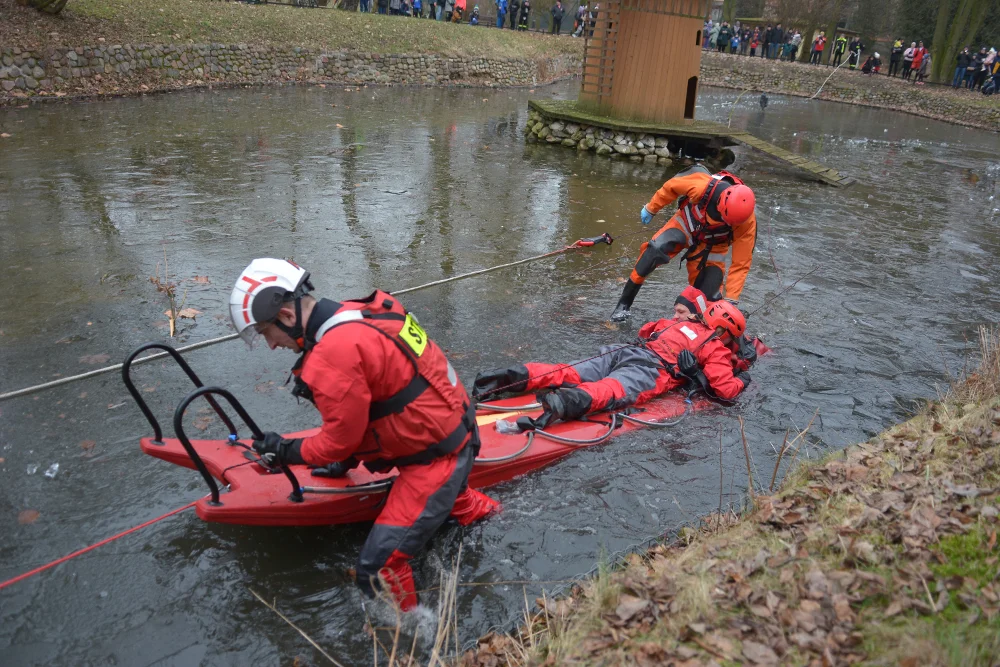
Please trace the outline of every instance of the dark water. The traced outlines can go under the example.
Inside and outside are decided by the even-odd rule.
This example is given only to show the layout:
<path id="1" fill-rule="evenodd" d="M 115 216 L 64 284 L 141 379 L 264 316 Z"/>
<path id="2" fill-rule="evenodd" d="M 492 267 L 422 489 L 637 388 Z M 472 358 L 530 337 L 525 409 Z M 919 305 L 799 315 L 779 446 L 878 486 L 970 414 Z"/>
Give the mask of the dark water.
<path id="1" fill-rule="evenodd" d="M 0 365 L 4 391 L 118 362 L 139 342 L 165 339 L 165 298 L 149 280 L 167 263 L 179 297 L 202 314 L 181 324 L 179 344 L 226 334 L 225 304 L 235 275 L 254 256 L 290 257 L 310 268 L 320 293 L 338 298 L 364 295 L 375 286 L 392 290 L 535 254 L 605 230 L 621 237 L 615 245 L 412 294 L 404 300 L 447 351 L 467 382 L 481 369 L 520 360 L 569 360 L 634 334 L 635 325 L 614 329 L 605 324 L 645 231 L 637 212 L 666 176 L 661 168 L 600 159 L 560 148 L 525 146 L 521 136 L 528 96 L 574 96 L 574 83 L 534 91 L 300 88 L 211 92 L 0 111 L 0 194 Z M 735 417 L 743 414 L 759 478 L 768 479 L 785 430 L 803 428 L 818 409 L 805 457 L 850 444 L 897 421 L 965 366 L 978 325 L 998 320 L 997 135 L 893 113 L 774 96 L 765 114 L 747 100 L 733 113 L 733 125 L 852 173 L 860 183 L 844 191 L 808 182 L 759 154 L 741 153 L 734 168 L 759 194 L 760 236 L 743 304 L 754 308 L 813 267 L 819 269 L 753 318 L 752 324 L 777 351 L 754 369 L 754 385 L 737 406 L 695 416 L 675 431 L 629 435 L 492 490 L 506 511 L 479 526 L 442 530 L 416 564 L 419 585 L 430 586 L 462 545 L 462 582 L 562 580 L 586 571 L 600 558 L 716 508 L 719 501 L 718 431 L 723 430 L 723 500 L 738 503 L 747 485 Z M 371 663 L 371 639 L 363 634 L 359 595 L 346 578 L 366 533 L 365 526 L 290 530 L 208 525 L 185 513 L 0 592 L 0 662 L 6 664 L 232 665 L 289 663 L 294 655 L 318 659 L 304 641 L 248 593 L 257 589 L 345 663 Z M 0 581 L 186 503 L 205 493 L 196 474 L 141 455 L 136 440 L 150 430 L 114 374 L 0 404 Z M 206 381 L 231 387 L 265 428 L 291 430 L 318 424 L 313 408 L 295 403 L 282 388 L 292 355 L 226 343 L 188 356 Z M 510 618 L 543 584 L 462 587 L 459 627 L 463 642 Z M 172 368 L 156 364 L 135 371 L 155 411 L 167 416 L 187 389 Z M 684 271 L 662 267 L 639 295 L 636 320 L 660 317 L 682 285 Z M 699 117 L 726 120 L 733 93 L 711 90 L 702 94 Z M 431 633 L 430 612 L 418 614 L 420 632 Z M 52 480 L 42 474 L 54 462 L 60 467 Z"/>

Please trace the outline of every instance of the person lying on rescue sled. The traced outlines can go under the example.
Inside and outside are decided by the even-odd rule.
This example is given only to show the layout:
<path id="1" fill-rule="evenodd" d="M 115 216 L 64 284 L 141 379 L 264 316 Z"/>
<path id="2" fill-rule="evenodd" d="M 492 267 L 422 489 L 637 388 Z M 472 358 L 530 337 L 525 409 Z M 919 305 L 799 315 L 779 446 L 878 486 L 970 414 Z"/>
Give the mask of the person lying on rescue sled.
<path id="1" fill-rule="evenodd" d="M 531 363 L 480 373 L 474 381 L 473 398 L 482 400 L 505 393 L 521 393 L 527 391 L 548 391 L 539 396 L 543 409 L 542 415 L 535 420 L 535 428 L 544 428 L 555 420 L 572 420 L 600 410 L 618 410 L 648 401 L 670 390 L 689 385 L 719 399 L 733 400 L 751 383 L 747 371 L 736 371 L 731 362 L 732 353 L 726 345 L 742 337 L 745 331 L 745 318 L 736 306 L 726 301 L 718 301 L 707 308 L 700 320 L 675 318 L 646 323 L 639 331 L 640 344 L 601 346 L 599 356 L 567 365 Z"/>
<path id="2" fill-rule="evenodd" d="M 674 319 L 683 320 L 699 320 L 703 317 L 704 313 L 713 303 L 708 301 L 704 294 L 694 286 L 687 286 L 676 299 L 674 305 Z M 747 371 L 758 358 L 758 341 L 756 337 L 752 338 L 745 332 L 740 336 L 730 340 L 726 345 L 731 353 L 731 363 L 736 371 Z"/>
<path id="3" fill-rule="evenodd" d="M 313 475 L 342 476 L 361 462 L 374 473 L 396 467 L 399 473 L 361 551 L 357 568 L 357 584 L 370 597 L 377 587 L 386 586 L 403 611 L 418 605 L 410 560 L 449 517 L 466 526 L 500 508 L 496 501 L 466 485 L 480 444 L 473 405 L 446 356 L 394 296 L 379 290 L 362 299 L 339 302 L 308 296 L 313 288 L 307 271 L 285 259 L 255 259 L 240 275 L 230 297 L 230 313 L 237 330 L 246 341 L 262 335 L 271 349 L 284 348 L 303 354 L 293 368 L 295 384 L 292 394 L 313 402 L 324 421 L 318 435 L 292 440 L 270 431 L 252 445 L 262 457 L 289 465 L 302 464 L 318 466 Z"/>
<path id="4" fill-rule="evenodd" d="M 702 165 L 694 165 L 668 180 L 641 210 L 640 219 L 643 224 L 649 224 L 661 209 L 677 201 L 678 209 L 666 224 L 641 246 L 640 255 L 611 316 L 611 321 L 622 321 L 628 318 L 634 300 L 646 278 L 656 269 L 684 250 L 682 260 L 687 262 L 689 284 L 702 290 L 713 302 L 724 297 L 738 304 L 751 263 L 756 240 L 755 195 L 739 178 L 723 170 L 714 175 Z M 732 259 L 729 271 L 726 276 L 725 258 L 732 246 Z"/>

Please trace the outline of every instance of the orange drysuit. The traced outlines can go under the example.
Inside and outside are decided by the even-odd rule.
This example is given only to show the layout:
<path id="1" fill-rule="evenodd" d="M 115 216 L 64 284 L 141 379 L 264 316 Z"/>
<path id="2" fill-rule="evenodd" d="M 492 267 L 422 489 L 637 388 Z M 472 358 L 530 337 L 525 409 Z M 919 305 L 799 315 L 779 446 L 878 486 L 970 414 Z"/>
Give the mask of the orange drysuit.
<path id="1" fill-rule="evenodd" d="M 677 212 L 650 240 L 642 245 L 639 259 L 630 277 L 633 283 L 640 286 L 656 267 L 666 263 L 684 249 L 690 284 L 700 288 L 712 298 L 709 285 L 698 277 L 710 266 L 719 271 L 717 280 L 724 283 L 724 291 L 720 288 L 720 295 L 738 302 L 751 264 L 756 238 L 756 219 L 754 214 L 743 224 L 733 227 L 710 216 L 706 204 L 698 205 L 713 183 L 713 175 L 704 167 L 697 165 L 678 174 L 666 182 L 653 196 L 645 208 L 653 215 L 666 206 L 680 200 Z M 685 245 L 667 242 L 662 236 L 669 230 L 678 230 L 683 236 Z M 726 276 L 725 258 L 732 246 L 731 266 Z M 669 237 L 679 239 L 679 235 L 674 231 Z"/>

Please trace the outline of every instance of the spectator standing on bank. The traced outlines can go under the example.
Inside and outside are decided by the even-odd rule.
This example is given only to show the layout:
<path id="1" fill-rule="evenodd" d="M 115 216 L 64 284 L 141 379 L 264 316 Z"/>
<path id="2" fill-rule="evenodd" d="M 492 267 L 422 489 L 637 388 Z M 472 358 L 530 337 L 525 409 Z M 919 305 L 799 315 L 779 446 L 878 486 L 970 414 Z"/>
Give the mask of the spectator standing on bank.
<path id="1" fill-rule="evenodd" d="M 988 55 L 984 45 L 977 54 L 974 55 L 973 60 L 974 67 L 969 86 L 970 90 L 974 90 L 980 87 L 984 78 L 981 74 L 984 68 L 984 64 Z"/>
<path id="2" fill-rule="evenodd" d="M 890 55 L 890 62 L 888 74 L 891 77 L 895 77 L 896 73 L 898 73 L 903 52 L 904 51 L 902 38 L 897 38 L 895 42 L 892 45 Z"/>
<path id="3" fill-rule="evenodd" d="M 377 7 L 378 13 L 383 15 L 388 14 L 389 0 L 377 0 Z"/>
<path id="4" fill-rule="evenodd" d="M 561 23 L 564 17 L 565 11 L 560 0 L 556 0 L 555 4 L 551 10 L 552 22 L 551 34 L 560 35 Z"/>
<path id="5" fill-rule="evenodd" d="M 766 58 L 769 50 L 769 46 L 773 32 L 773 28 L 769 23 L 761 34 L 761 49 L 760 53 L 761 57 Z"/>
<path id="6" fill-rule="evenodd" d="M 750 39 L 752 34 L 752 30 L 748 26 L 744 26 L 741 31 L 740 40 L 740 55 L 746 56 L 748 51 Z"/>
<path id="7" fill-rule="evenodd" d="M 359 5 L 359 11 L 363 13 L 370 13 L 371 4 L 371 0 L 360 0 Z"/>
<path id="8" fill-rule="evenodd" d="M 717 48 L 717 42 L 721 27 L 721 24 L 715 23 L 712 27 L 709 33 L 709 48 L 713 49 Z"/>
<path id="9" fill-rule="evenodd" d="M 834 41 L 833 52 L 833 56 L 831 60 L 830 65 L 838 68 L 841 64 L 843 55 L 847 49 L 848 41 L 844 34 L 839 34 Z"/>
<path id="10" fill-rule="evenodd" d="M 581 37 L 586 23 L 587 15 L 587 8 L 586 4 L 579 4 L 574 21 L 574 27 L 572 35 L 574 37 Z"/>
<path id="11" fill-rule="evenodd" d="M 861 38 L 856 38 L 850 42 L 849 48 L 848 65 L 851 70 L 857 69 L 860 63 L 860 57 L 864 47 L 860 39 Z"/>
<path id="12" fill-rule="evenodd" d="M 723 53 L 729 45 L 732 32 L 727 22 L 723 21 L 718 34 L 716 44 L 718 52 Z"/>
<path id="13" fill-rule="evenodd" d="M 713 27 L 713 21 L 710 19 L 704 23 L 702 35 L 703 42 L 702 43 L 702 47 L 705 51 L 709 48 L 710 38 L 710 34 Z"/>
<path id="14" fill-rule="evenodd" d="M 925 49 L 921 57 L 919 69 L 915 67 L 917 70 L 915 84 L 924 85 L 924 80 L 929 72 L 931 60 L 931 53 Z M 914 63 L 918 62 L 915 57 Z"/>
<path id="15" fill-rule="evenodd" d="M 771 59 L 776 59 L 780 56 L 782 47 L 785 41 L 785 33 L 780 23 L 778 23 L 773 30 L 769 48 L 769 52 L 768 57 Z"/>
<path id="16" fill-rule="evenodd" d="M 422 18 L 422 0 L 413 0 L 411 11 L 411 17 Z"/>
<path id="17" fill-rule="evenodd" d="M 923 61 L 927 54 L 927 50 L 923 47 L 923 42 L 919 41 L 917 46 L 914 51 L 913 58 L 912 70 L 916 73 L 914 82 L 921 81 L 920 72 Z"/>
<path id="18" fill-rule="evenodd" d="M 761 36 L 761 32 L 759 27 L 755 27 L 750 42 L 750 57 L 757 55 L 757 51 L 760 46 Z"/>
<path id="19" fill-rule="evenodd" d="M 967 45 L 956 57 L 956 67 L 953 78 L 952 87 L 956 89 L 960 87 L 965 80 L 967 71 L 970 67 L 973 61 L 972 55 L 970 53 L 970 49 Z"/>
<path id="20" fill-rule="evenodd" d="M 980 91 L 990 77 L 991 79 L 993 69 L 996 59 L 997 52 L 994 48 L 990 48 L 982 67 L 977 75 L 979 77 L 978 88 Z"/>
<path id="21" fill-rule="evenodd" d="M 785 59 L 790 62 L 794 62 L 796 60 L 798 51 L 801 44 L 801 33 L 797 30 L 795 30 L 785 47 Z"/>
<path id="22" fill-rule="evenodd" d="M 820 64 L 826 41 L 825 32 L 821 31 L 818 37 L 812 42 L 811 64 Z"/>
<path id="23" fill-rule="evenodd" d="M 516 30 L 520 6 L 519 0 L 509 0 L 508 4 L 509 24 L 509 28 L 512 30 Z"/>
<path id="24" fill-rule="evenodd" d="M 911 42 L 910 47 L 904 50 L 903 57 L 903 61 L 902 76 L 903 80 L 909 80 L 912 73 L 914 56 L 916 49 L 916 42 Z"/>
<path id="25" fill-rule="evenodd" d="M 467 5 L 467 0 L 454 0 L 454 3 L 451 22 L 456 23 L 460 23 L 463 21 Z"/>
<path id="26" fill-rule="evenodd" d="M 507 0 L 495 0 L 495 4 L 497 12 L 496 21 L 496 27 L 502 29 L 505 23 L 507 8 Z"/>
<path id="27" fill-rule="evenodd" d="M 740 36 L 738 31 L 734 31 L 730 40 L 730 53 L 737 54 L 740 46 Z"/>
<path id="28" fill-rule="evenodd" d="M 518 29 L 520 31 L 526 31 L 528 28 L 528 19 L 530 11 L 530 0 L 522 0 L 519 16 Z"/>

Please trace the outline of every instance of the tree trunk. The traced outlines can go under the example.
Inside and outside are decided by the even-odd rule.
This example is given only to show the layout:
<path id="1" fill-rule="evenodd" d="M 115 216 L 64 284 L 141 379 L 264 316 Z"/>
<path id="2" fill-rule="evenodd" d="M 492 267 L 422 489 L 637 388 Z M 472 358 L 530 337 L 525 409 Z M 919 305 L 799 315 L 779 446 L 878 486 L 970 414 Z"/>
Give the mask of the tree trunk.
<path id="1" fill-rule="evenodd" d="M 958 52 L 961 47 L 961 40 L 965 35 L 971 18 L 979 14 L 980 5 L 985 4 L 986 0 L 960 0 L 957 11 L 948 31 L 948 37 L 942 50 L 934 55 L 934 59 L 940 58 L 939 62 L 931 61 L 932 80 L 941 81 L 947 77 L 947 70 L 952 67 Z"/>
<path id="2" fill-rule="evenodd" d="M 837 26 L 840 20 L 845 0 L 835 0 L 834 5 L 826 31 L 827 43 L 824 50 L 824 54 L 821 60 L 824 64 L 829 64 L 832 60 L 833 49 L 835 45 Z"/>
<path id="3" fill-rule="evenodd" d="M 724 0 L 722 15 L 722 20 L 728 22 L 731 27 L 735 21 L 736 15 L 737 4 L 736 0 Z"/>
<path id="4" fill-rule="evenodd" d="M 818 27 L 814 21 L 811 21 L 807 26 L 806 30 L 802 32 L 802 41 L 800 45 L 800 52 L 798 55 L 798 62 L 809 63 L 811 55 L 813 37 Z"/>
<path id="5" fill-rule="evenodd" d="M 940 0 L 933 39 L 931 46 L 933 47 L 932 56 L 933 61 L 931 70 L 932 74 L 932 80 L 939 81 L 944 66 L 945 60 L 944 55 L 948 24 L 953 4 L 953 0 Z"/>

